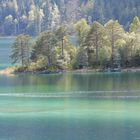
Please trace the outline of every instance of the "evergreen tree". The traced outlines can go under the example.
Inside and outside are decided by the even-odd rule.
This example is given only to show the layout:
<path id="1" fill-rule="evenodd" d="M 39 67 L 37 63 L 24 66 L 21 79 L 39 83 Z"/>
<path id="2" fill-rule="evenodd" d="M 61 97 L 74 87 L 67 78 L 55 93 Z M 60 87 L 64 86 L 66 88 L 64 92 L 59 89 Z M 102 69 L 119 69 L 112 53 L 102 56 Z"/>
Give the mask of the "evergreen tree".
<path id="1" fill-rule="evenodd" d="M 118 21 L 111 20 L 109 21 L 105 24 L 105 27 L 107 31 L 108 35 L 108 39 L 109 39 L 112 51 L 111 56 L 111 65 L 113 68 L 114 63 L 116 60 L 115 61 L 116 57 L 115 56 L 116 52 L 115 54 L 116 48 L 115 44 L 117 40 L 122 38 L 123 34 L 125 33 L 123 28 L 118 22 Z"/>
<path id="2" fill-rule="evenodd" d="M 12 49 L 12 53 L 11 57 L 13 65 L 14 64 L 20 62 L 21 62 L 21 65 L 24 66 L 28 66 L 30 61 L 31 44 L 31 37 L 27 35 L 19 35 L 16 39 L 14 43 L 13 44 Z"/>
<path id="3" fill-rule="evenodd" d="M 61 55 L 63 58 L 64 54 L 65 40 L 65 39 L 67 36 L 67 30 L 66 26 L 62 26 L 58 28 L 56 32 L 56 37 L 59 43 L 60 41 L 61 43 Z"/>
<path id="4" fill-rule="evenodd" d="M 90 50 L 95 50 L 96 59 L 95 62 L 97 64 L 99 64 L 100 60 L 99 59 L 99 52 L 100 48 L 105 47 L 105 46 L 107 42 L 107 34 L 105 29 L 104 26 L 97 22 L 94 22 L 87 36 L 85 43 L 86 44 L 88 48 L 88 52 L 90 53 Z"/>
<path id="5" fill-rule="evenodd" d="M 33 49 L 34 49 L 32 55 L 32 60 L 37 61 L 38 56 L 40 55 L 47 56 L 48 61 L 48 65 L 51 65 L 52 63 L 52 54 L 53 50 L 56 45 L 56 41 L 54 33 L 50 31 L 48 31 L 43 33 L 42 33 L 37 40 Z"/>
<path id="6" fill-rule="evenodd" d="M 137 34 L 138 32 L 140 35 L 140 21 L 138 17 L 136 17 L 138 16 L 134 17 L 134 19 L 130 26 L 129 32 L 133 32 Z"/>
<path id="7" fill-rule="evenodd" d="M 90 28 L 90 26 L 88 25 L 86 20 L 84 19 L 82 19 L 78 21 L 75 25 L 76 33 L 78 42 L 77 40 L 78 44 L 78 46 L 82 47 L 80 46 L 82 46 L 84 42 L 88 32 Z"/>

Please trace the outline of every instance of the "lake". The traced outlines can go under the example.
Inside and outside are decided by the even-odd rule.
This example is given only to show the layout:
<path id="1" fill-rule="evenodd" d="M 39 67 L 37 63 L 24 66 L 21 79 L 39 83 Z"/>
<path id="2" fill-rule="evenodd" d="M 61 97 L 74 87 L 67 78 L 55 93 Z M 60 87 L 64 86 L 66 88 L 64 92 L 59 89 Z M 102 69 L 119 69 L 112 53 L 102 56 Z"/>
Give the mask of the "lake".
<path id="1" fill-rule="evenodd" d="M 26 74 L 10 75 L 8 76 L 0 75 L 0 140 L 136 140 L 140 139 L 140 124 L 139 126 L 140 118 L 140 73 L 68 73 L 66 74 L 38 75 Z M 13 41 L 12 39 L 0 39 L 0 65 L 2 69 L 10 65 L 10 46 Z"/>
<path id="2" fill-rule="evenodd" d="M 14 39 L 12 38 L 0 38 L 0 69 L 3 69 L 9 66 L 10 65 L 11 67 L 10 51 L 11 53 L 11 46 L 14 41 Z"/>

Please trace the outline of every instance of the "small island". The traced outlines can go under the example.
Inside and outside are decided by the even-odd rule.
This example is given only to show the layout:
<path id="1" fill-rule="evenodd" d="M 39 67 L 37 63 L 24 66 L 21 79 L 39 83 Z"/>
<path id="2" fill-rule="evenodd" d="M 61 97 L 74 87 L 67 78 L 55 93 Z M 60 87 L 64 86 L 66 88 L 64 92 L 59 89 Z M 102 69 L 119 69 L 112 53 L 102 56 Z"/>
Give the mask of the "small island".
<path id="1" fill-rule="evenodd" d="M 140 21 L 138 17 L 135 17 L 133 21 L 130 26 L 129 31 L 125 31 L 123 27 L 119 23 L 118 21 L 112 20 L 108 21 L 107 23 L 103 25 L 96 21 L 90 26 L 84 18 L 80 20 L 72 26 L 66 25 L 61 26 L 56 29 L 52 30 L 48 30 L 41 33 L 37 38 L 33 38 L 30 36 L 24 34 L 17 36 L 12 46 L 11 58 L 12 62 L 15 66 L 12 68 L 8 68 L 0 72 L 0 74 L 15 73 L 41 73 L 45 74 L 54 73 L 60 73 L 66 71 L 80 70 L 83 71 L 94 70 L 106 72 L 107 71 L 120 71 L 122 68 L 125 72 L 133 69 L 135 70 L 139 70 L 140 62 Z"/>

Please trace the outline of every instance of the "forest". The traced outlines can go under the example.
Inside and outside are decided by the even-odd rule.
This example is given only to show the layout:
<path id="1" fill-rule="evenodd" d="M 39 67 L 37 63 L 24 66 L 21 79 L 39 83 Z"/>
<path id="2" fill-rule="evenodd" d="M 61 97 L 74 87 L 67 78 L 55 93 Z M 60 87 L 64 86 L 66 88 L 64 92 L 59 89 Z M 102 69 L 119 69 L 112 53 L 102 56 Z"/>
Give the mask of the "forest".
<path id="1" fill-rule="evenodd" d="M 117 68 L 140 67 L 140 19 L 136 16 L 133 21 L 130 25 L 129 31 L 124 30 L 123 26 L 116 20 L 110 20 L 106 23 L 102 24 L 96 21 L 91 25 L 87 23 L 86 19 L 82 19 L 76 22 L 73 27 L 68 25 L 62 26 L 54 30 L 48 30 L 43 32 L 35 39 L 28 35 L 23 34 L 18 36 L 12 46 L 11 57 L 13 64 L 19 65 L 16 67 L 16 71 L 21 71 L 21 72 L 25 71 L 29 72 L 44 71 L 72 70 L 77 69 L 81 69 L 85 68 L 92 69 L 98 68 L 99 69 L 105 69 L 109 68 L 113 69 L 117 67 Z"/>
<path id="2" fill-rule="evenodd" d="M 127 30 L 128 31 L 130 24 L 135 16 L 136 16 L 140 17 L 140 4 L 139 0 L 84 0 L 21 0 L 0 0 L 0 35 L 3 36 L 15 36 L 21 34 L 28 34 L 32 36 L 36 36 L 40 34 L 42 31 L 50 29 L 54 30 L 56 28 L 61 25 L 68 24 L 72 25 L 82 18 L 84 17 L 91 26 L 94 21 L 97 21 L 103 24 L 104 24 L 111 19 L 116 20 L 118 20 L 120 24 L 124 26 L 125 30 Z"/>

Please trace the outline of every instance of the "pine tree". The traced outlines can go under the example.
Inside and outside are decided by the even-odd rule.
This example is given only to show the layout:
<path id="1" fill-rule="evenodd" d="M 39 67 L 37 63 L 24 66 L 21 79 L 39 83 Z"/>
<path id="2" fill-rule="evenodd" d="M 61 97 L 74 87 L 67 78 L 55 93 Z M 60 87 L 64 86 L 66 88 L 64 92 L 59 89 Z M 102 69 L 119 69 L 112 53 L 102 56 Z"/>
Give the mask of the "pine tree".
<path id="1" fill-rule="evenodd" d="M 65 40 L 65 39 L 67 35 L 67 30 L 66 26 L 62 26 L 58 28 L 56 32 L 56 36 L 59 42 L 60 40 L 61 44 L 61 52 L 62 58 L 64 54 Z"/>
<path id="2" fill-rule="evenodd" d="M 90 52 L 90 50 L 93 50 L 91 49 L 95 50 L 96 60 L 95 59 L 96 64 L 99 64 L 99 49 L 103 47 L 104 47 L 107 42 L 107 34 L 105 29 L 104 26 L 97 22 L 94 22 L 90 30 L 90 31 L 87 36 L 86 41 L 87 42 L 85 42 L 87 46 L 89 51 L 87 52 Z"/>
<path id="3" fill-rule="evenodd" d="M 32 60 L 36 61 L 38 57 L 38 56 L 43 55 L 43 56 L 47 56 L 48 62 L 48 63 L 50 66 L 52 62 L 51 59 L 53 50 L 56 45 L 56 40 L 53 32 L 49 31 L 45 32 L 41 33 L 41 34 L 37 40 L 35 45 L 34 48 L 33 52 L 32 53 Z"/>
<path id="4" fill-rule="evenodd" d="M 116 61 L 115 58 L 116 60 L 115 56 L 115 52 L 116 48 L 115 49 L 115 44 L 118 39 L 121 39 L 124 33 L 124 29 L 123 28 L 118 22 L 118 21 L 111 20 L 109 21 L 105 24 L 106 31 L 107 29 L 108 36 L 110 43 L 112 51 L 111 58 L 111 66 L 113 67 L 115 66 L 113 66 L 115 61 Z"/>
<path id="5" fill-rule="evenodd" d="M 78 46 L 81 47 L 82 46 L 84 42 L 88 32 L 90 28 L 90 26 L 88 25 L 86 20 L 84 19 L 82 19 L 76 23 L 75 26 L 77 37 Z"/>
<path id="6" fill-rule="evenodd" d="M 31 37 L 27 35 L 21 35 L 17 36 L 17 37 L 14 43 L 13 44 L 12 49 L 12 53 L 11 57 L 12 61 L 13 64 L 21 62 L 21 65 L 24 66 L 28 66 L 30 61 L 31 44 Z"/>
<path id="7" fill-rule="evenodd" d="M 129 32 L 133 32 L 137 34 L 138 32 L 140 35 L 140 21 L 138 17 L 136 17 L 138 16 L 134 17 L 134 19 L 130 26 Z"/>

